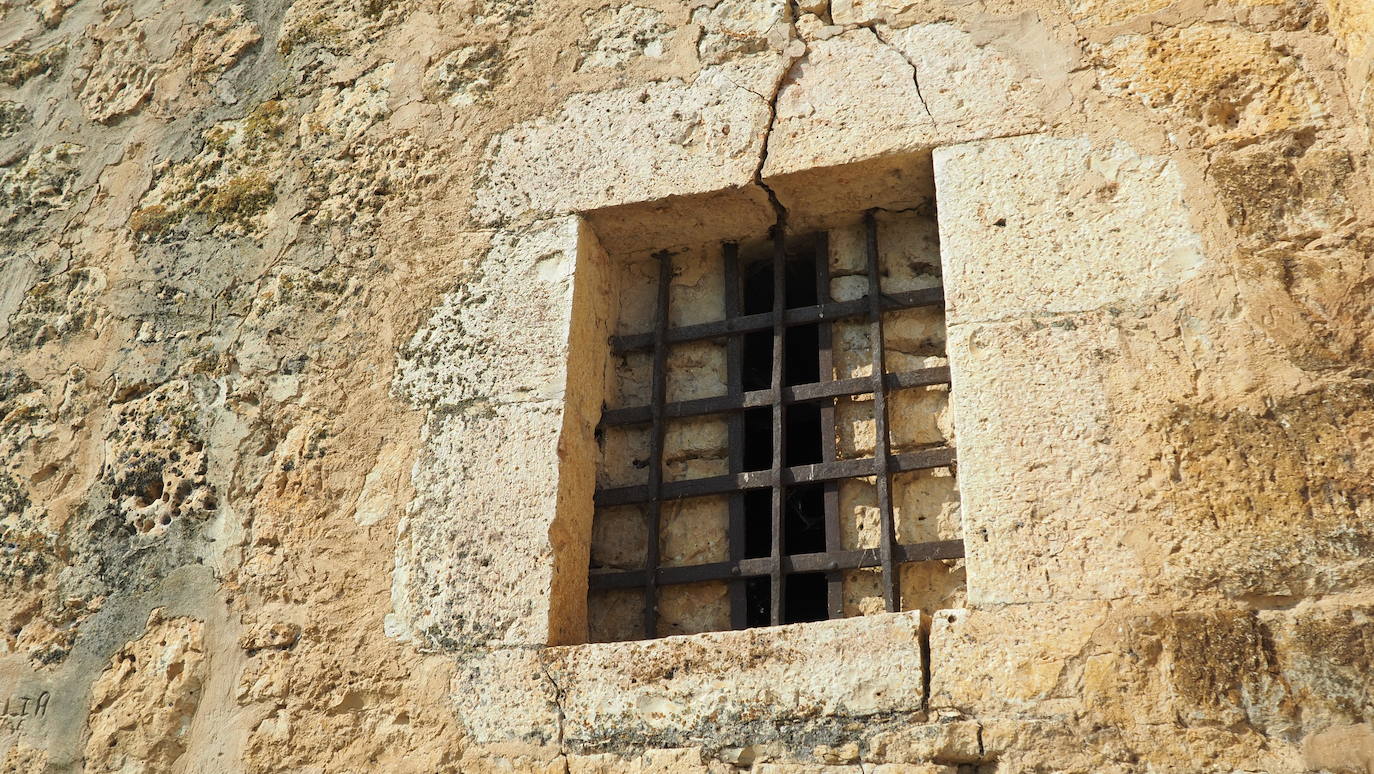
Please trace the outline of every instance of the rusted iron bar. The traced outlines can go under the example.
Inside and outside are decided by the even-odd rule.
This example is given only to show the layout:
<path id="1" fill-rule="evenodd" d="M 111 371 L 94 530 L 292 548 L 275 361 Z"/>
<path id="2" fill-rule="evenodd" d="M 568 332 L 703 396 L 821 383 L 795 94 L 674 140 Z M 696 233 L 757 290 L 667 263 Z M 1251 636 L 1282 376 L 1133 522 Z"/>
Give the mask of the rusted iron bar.
<path id="1" fill-rule="evenodd" d="M 729 318 L 724 320 L 671 328 L 667 334 L 667 342 L 672 345 L 730 335 L 769 330 L 775 327 L 772 312 L 765 312 Z M 782 324 L 786 327 L 866 315 L 870 304 L 867 298 L 788 309 L 783 314 Z M 883 308 L 891 310 L 944 305 L 943 288 L 928 288 L 890 294 L 881 299 Z M 652 349 L 654 341 L 653 333 L 611 336 L 611 348 L 614 354 Z"/>
<path id="2" fill-rule="evenodd" d="M 784 320 L 786 281 L 786 252 L 784 224 L 780 221 L 774 228 L 773 238 L 772 279 L 773 294 L 772 317 L 772 361 L 771 384 L 772 422 L 771 512 L 770 623 L 775 626 L 783 623 L 784 583 L 782 559 L 783 553 L 783 514 L 786 487 L 783 478 L 785 446 L 787 437 L 785 419 L 786 406 L 783 401 L 786 326 Z"/>
<path id="3" fill-rule="evenodd" d="M 662 483 L 660 497 L 666 500 L 721 494 L 737 490 L 772 488 L 775 481 L 775 472 L 770 469 Z M 782 484 L 789 486 L 856 477 L 876 476 L 882 467 L 876 458 L 863 458 L 786 467 L 780 470 Z M 948 447 L 938 447 L 919 451 L 893 455 L 888 458 L 888 471 L 896 473 L 950 466 L 956 462 L 955 449 Z M 599 490 L 595 496 L 596 507 L 609 507 L 638 504 L 650 501 L 648 486 L 636 485 Z"/>
<path id="4" fill-rule="evenodd" d="M 653 363 L 651 381 L 651 433 L 648 465 L 646 575 L 644 586 L 644 638 L 657 637 L 658 594 L 657 575 L 660 558 L 660 545 L 662 490 L 662 464 L 665 429 L 664 408 L 666 397 L 667 332 L 669 325 L 669 302 L 672 271 L 671 253 L 663 251 L 656 254 L 659 266 L 654 332 Z"/>
<path id="5" fill-rule="evenodd" d="M 738 411 L 770 406 L 772 394 L 771 389 L 726 394 L 722 396 L 669 403 L 664 406 L 664 418 L 675 419 Z M 783 402 L 789 404 L 829 399 L 836 397 L 866 394 L 873 391 L 872 376 L 850 378 L 783 387 Z M 944 384 L 948 384 L 950 379 L 948 367 L 934 367 L 884 375 L 884 382 L 888 391 Z M 636 406 L 620 409 L 605 410 L 601 423 L 603 427 L 643 424 L 651 421 L 651 406 Z M 828 324 L 822 323 L 821 329 L 829 328 Z M 727 341 L 727 361 L 729 356 L 729 345 Z"/>
<path id="6" fill-rule="evenodd" d="M 737 243 L 726 243 L 723 247 L 723 276 L 724 310 L 727 319 L 737 318 L 740 313 L 742 287 L 739 260 L 739 251 Z M 736 490 L 729 493 L 727 535 L 729 556 L 732 562 L 744 560 L 746 531 L 743 491 Z M 743 405 L 743 342 L 739 336 L 731 336 L 726 341 L 727 389 L 726 399 L 732 404 Z M 738 411 L 732 411 L 727 418 L 727 443 L 728 469 L 731 476 L 743 472 L 744 432 L 744 415 Z M 729 594 L 731 625 L 734 629 L 747 628 L 747 591 L 744 578 L 733 578 L 729 584 Z M 693 416 L 684 412 L 683 416 Z"/>
<path id="7" fill-rule="evenodd" d="M 887 612 L 897 612 L 900 608 L 900 587 L 897 578 L 895 524 L 891 500 L 891 476 L 888 419 L 885 380 L 878 377 L 886 373 L 881 298 L 881 278 L 879 271 L 877 222 L 874 211 L 865 213 L 866 251 L 868 286 L 870 344 L 874 391 L 875 453 L 876 483 L 880 525 L 880 546 L 882 562 L 882 584 Z"/>
<path id="8" fill-rule="evenodd" d="M 770 576 L 774 569 L 771 556 L 697 565 L 660 568 L 657 572 L 657 584 L 666 585 Z M 879 548 L 864 549 L 781 556 L 781 568 L 785 573 L 842 571 L 880 566 L 883 560 Z M 894 557 L 901 563 L 964 558 L 963 540 L 947 540 L 898 546 L 894 547 Z M 647 575 L 644 570 L 594 572 L 589 577 L 590 589 L 597 590 L 635 588 L 644 585 Z"/>
<path id="9" fill-rule="evenodd" d="M 836 555 L 843 549 L 840 513 L 839 481 L 824 481 L 822 494 L 825 549 L 827 554 Z M 818 322 L 818 384 L 836 385 L 834 378 L 833 322 L 829 319 Z M 817 238 L 813 255 L 816 269 L 816 289 L 818 306 L 826 306 L 830 301 L 829 241 L 827 234 L 821 233 Z M 820 405 L 820 424 L 822 463 L 836 461 L 836 402 L 832 396 Z M 844 617 L 844 570 L 828 569 L 826 575 L 826 618 L 833 619 Z"/>

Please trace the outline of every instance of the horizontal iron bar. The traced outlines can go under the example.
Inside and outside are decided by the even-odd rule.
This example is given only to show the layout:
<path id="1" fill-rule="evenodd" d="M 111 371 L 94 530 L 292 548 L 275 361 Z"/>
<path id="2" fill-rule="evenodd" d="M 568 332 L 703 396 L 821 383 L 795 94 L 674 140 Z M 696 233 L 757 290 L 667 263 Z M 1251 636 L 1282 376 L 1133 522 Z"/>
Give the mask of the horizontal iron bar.
<path id="1" fill-rule="evenodd" d="M 663 483 L 660 491 L 662 501 L 725 493 L 745 489 L 769 488 L 775 484 L 771 470 L 759 470 L 726 475 Z M 789 486 L 833 480 L 877 475 L 882 472 L 876 459 L 864 458 L 820 463 L 783 468 L 781 472 L 782 483 Z M 956 461 L 955 450 L 948 446 L 891 456 L 891 473 L 895 473 L 949 466 Z M 642 503 L 651 501 L 650 488 L 646 484 L 599 490 L 595 496 L 595 504 L 600 507 L 622 506 Z"/>
<path id="2" fill-rule="evenodd" d="M 711 322 L 673 328 L 667 330 L 667 343 L 674 344 L 771 329 L 773 325 L 773 312 L 765 312 Z M 783 314 L 785 327 L 863 315 L 868 312 L 868 297 L 859 299 L 797 308 L 786 309 Z M 944 301 L 943 288 L 936 287 L 882 295 L 883 310 L 942 305 Z M 652 348 L 654 341 L 653 333 L 611 336 L 611 347 L 615 355 Z"/>
<path id="3" fill-rule="evenodd" d="M 664 406 L 664 417 L 670 419 L 698 416 L 769 406 L 772 392 L 768 389 L 745 392 L 737 396 L 728 395 L 670 403 Z M 796 403 L 842 396 L 849 396 L 873 392 L 872 377 L 857 377 L 848 379 L 818 382 L 787 387 L 783 391 L 784 403 Z M 950 381 L 949 367 L 935 367 L 896 373 L 888 373 L 885 378 L 887 389 L 892 390 L 946 384 Z M 603 427 L 646 423 L 651 421 L 652 408 L 646 405 L 604 411 L 601 423 Z"/>
<path id="4" fill-rule="evenodd" d="M 774 561 L 771 556 L 680 567 L 660 567 L 655 580 L 658 585 L 666 585 L 765 576 L 771 573 Z M 781 556 L 781 563 L 784 574 L 846 570 L 881 566 L 879 548 Z M 965 554 L 962 539 L 896 546 L 895 559 L 900 563 L 963 558 Z M 592 590 L 636 588 L 646 585 L 647 573 L 641 570 L 592 572 L 589 577 L 589 585 Z"/>

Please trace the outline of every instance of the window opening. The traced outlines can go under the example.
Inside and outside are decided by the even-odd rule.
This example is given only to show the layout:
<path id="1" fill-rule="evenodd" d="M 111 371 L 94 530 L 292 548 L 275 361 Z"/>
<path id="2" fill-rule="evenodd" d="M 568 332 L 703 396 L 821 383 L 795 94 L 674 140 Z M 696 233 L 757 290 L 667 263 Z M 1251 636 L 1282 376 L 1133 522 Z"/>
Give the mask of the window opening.
<path id="1" fill-rule="evenodd" d="M 949 383 L 947 366 L 890 373 L 885 366 L 883 313 L 944 304 L 941 287 L 883 294 L 876 217 L 871 211 L 864 218 L 867 293 L 859 300 L 832 301 L 828 239 L 824 233 L 791 240 L 775 229 L 768 258 L 743 266 L 737 243 L 721 246 L 725 319 L 716 322 L 670 327 L 668 310 L 672 272 L 671 253 L 657 253 L 657 289 L 652 332 L 611 338 L 614 353 L 651 351 L 650 405 L 604 411 L 601 425 L 650 425 L 646 484 L 597 489 L 597 509 L 641 505 L 645 524 L 645 560 L 642 569 L 591 570 L 590 590 L 641 589 L 643 637 L 656 637 L 661 586 L 709 581 L 728 581 L 731 625 L 734 629 L 844 617 L 843 572 L 861 568 L 879 568 L 885 610 L 901 610 L 898 567 L 905 563 L 964 557 L 962 540 L 899 544 L 893 512 L 892 475 L 954 465 L 955 449 L 945 446 L 893 455 L 888 426 L 889 392 Z M 660 566 L 663 503 L 712 495 L 727 497 L 728 560 L 687 566 Z M 728 474 L 665 482 L 663 475 L 664 428 L 669 419 L 725 414 Z M 667 358 L 672 345 L 711 340 L 724 340 L 727 390 L 723 396 L 666 403 Z M 866 477 L 875 479 L 879 540 L 876 548 L 847 550 L 842 547 L 839 482 Z M 836 398 L 870 395 L 875 433 L 873 457 L 858 459 L 836 458 Z M 869 376 L 834 379 L 835 321 L 865 320 L 872 360 Z"/>

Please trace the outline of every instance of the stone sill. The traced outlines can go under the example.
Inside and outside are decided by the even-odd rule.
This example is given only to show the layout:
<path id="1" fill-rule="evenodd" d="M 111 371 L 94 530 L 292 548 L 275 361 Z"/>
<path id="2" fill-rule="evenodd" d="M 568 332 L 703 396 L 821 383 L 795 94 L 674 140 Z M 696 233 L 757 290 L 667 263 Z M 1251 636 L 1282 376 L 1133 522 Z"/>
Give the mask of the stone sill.
<path id="1" fill-rule="evenodd" d="M 810 623 L 668 637 L 662 639 L 552 647 L 541 654 L 546 673 L 558 688 L 563 741 L 578 749 L 607 749 L 628 743 L 676 746 L 695 744 L 728 745 L 734 737 L 755 742 L 771 737 L 793 742 L 822 744 L 832 731 L 857 718 L 898 715 L 906 722 L 921 720 L 924 695 L 922 612 L 916 611 Z"/>

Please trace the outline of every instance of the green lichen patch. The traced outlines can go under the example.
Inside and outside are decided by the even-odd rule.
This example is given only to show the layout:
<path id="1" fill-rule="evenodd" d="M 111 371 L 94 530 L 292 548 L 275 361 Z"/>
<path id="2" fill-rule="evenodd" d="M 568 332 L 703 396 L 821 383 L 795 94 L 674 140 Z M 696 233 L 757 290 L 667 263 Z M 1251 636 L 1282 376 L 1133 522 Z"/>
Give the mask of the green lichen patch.
<path id="1" fill-rule="evenodd" d="M 137 209 L 132 214 L 130 220 L 130 228 L 137 239 L 156 239 L 169 231 L 180 219 L 179 215 L 165 206 L 156 204 Z"/>
<path id="2" fill-rule="evenodd" d="M 6 100 L 0 100 L 0 139 L 11 136 L 21 130 L 31 119 L 31 113 L 27 107 L 20 103 Z"/>
<path id="3" fill-rule="evenodd" d="M 327 50 L 336 51 L 340 49 L 344 41 L 344 29 L 336 24 L 332 15 L 322 11 L 307 15 L 299 19 L 288 19 L 278 45 L 278 51 L 283 55 L 289 55 L 295 50 L 318 46 Z"/>
<path id="4" fill-rule="evenodd" d="M 275 186 L 264 172 L 251 172 L 234 178 L 224 185 L 208 194 L 196 208 L 208 216 L 211 223 L 216 224 L 229 222 L 248 225 L 249 221 L 266 210 L 275 199 Z"/>
<path id="5" fill-rule="evenodd" d="M 238 234 L 251 235 L 261 230 L 260 217 L 277 200 L 277 181 L 266 171 L 280 165 L 289 127 L 287 106 L 279 100 L 269 100 L 260 104 L 240 121 L 222 123 L 203 131 L 201 152 L 188 160 L 164 165 L 152 188 L 130 218 L 129 227 L 136 239 L 143 242 L 160 241 L 174 235 L 186 219 L 198 216 L 211 227 Z"/>
<path id="6" fill-rule="evenodd" d="M 251 143 L 276 140 L 282 136 L 285 130 L 286 108 L 280 100 L 269 100 L 261 104 L 248 115 L 244 121 L 243 130 L 246 142 Z"/>
<path id="7" fill-rule="evenodd" d="M 22 351 L 92 330 L 104 312 L 97 300 L 106 286 L 104 275 L 97 270 L 83 268 L 61 273 L 34 285 L 25 296 L 10 324 L 9 342 L 12 347 Z"/>
<path id="8" fill-rule="evenodd" d="M 65 44 L 57 44 L 33 52 L 29 51 L 27 41 L 21 40 L 0 52 L 0 82 L 11 86 L 18 87 L 33 77 L 49 73 L 62 62 L 67 52 Z"/>

